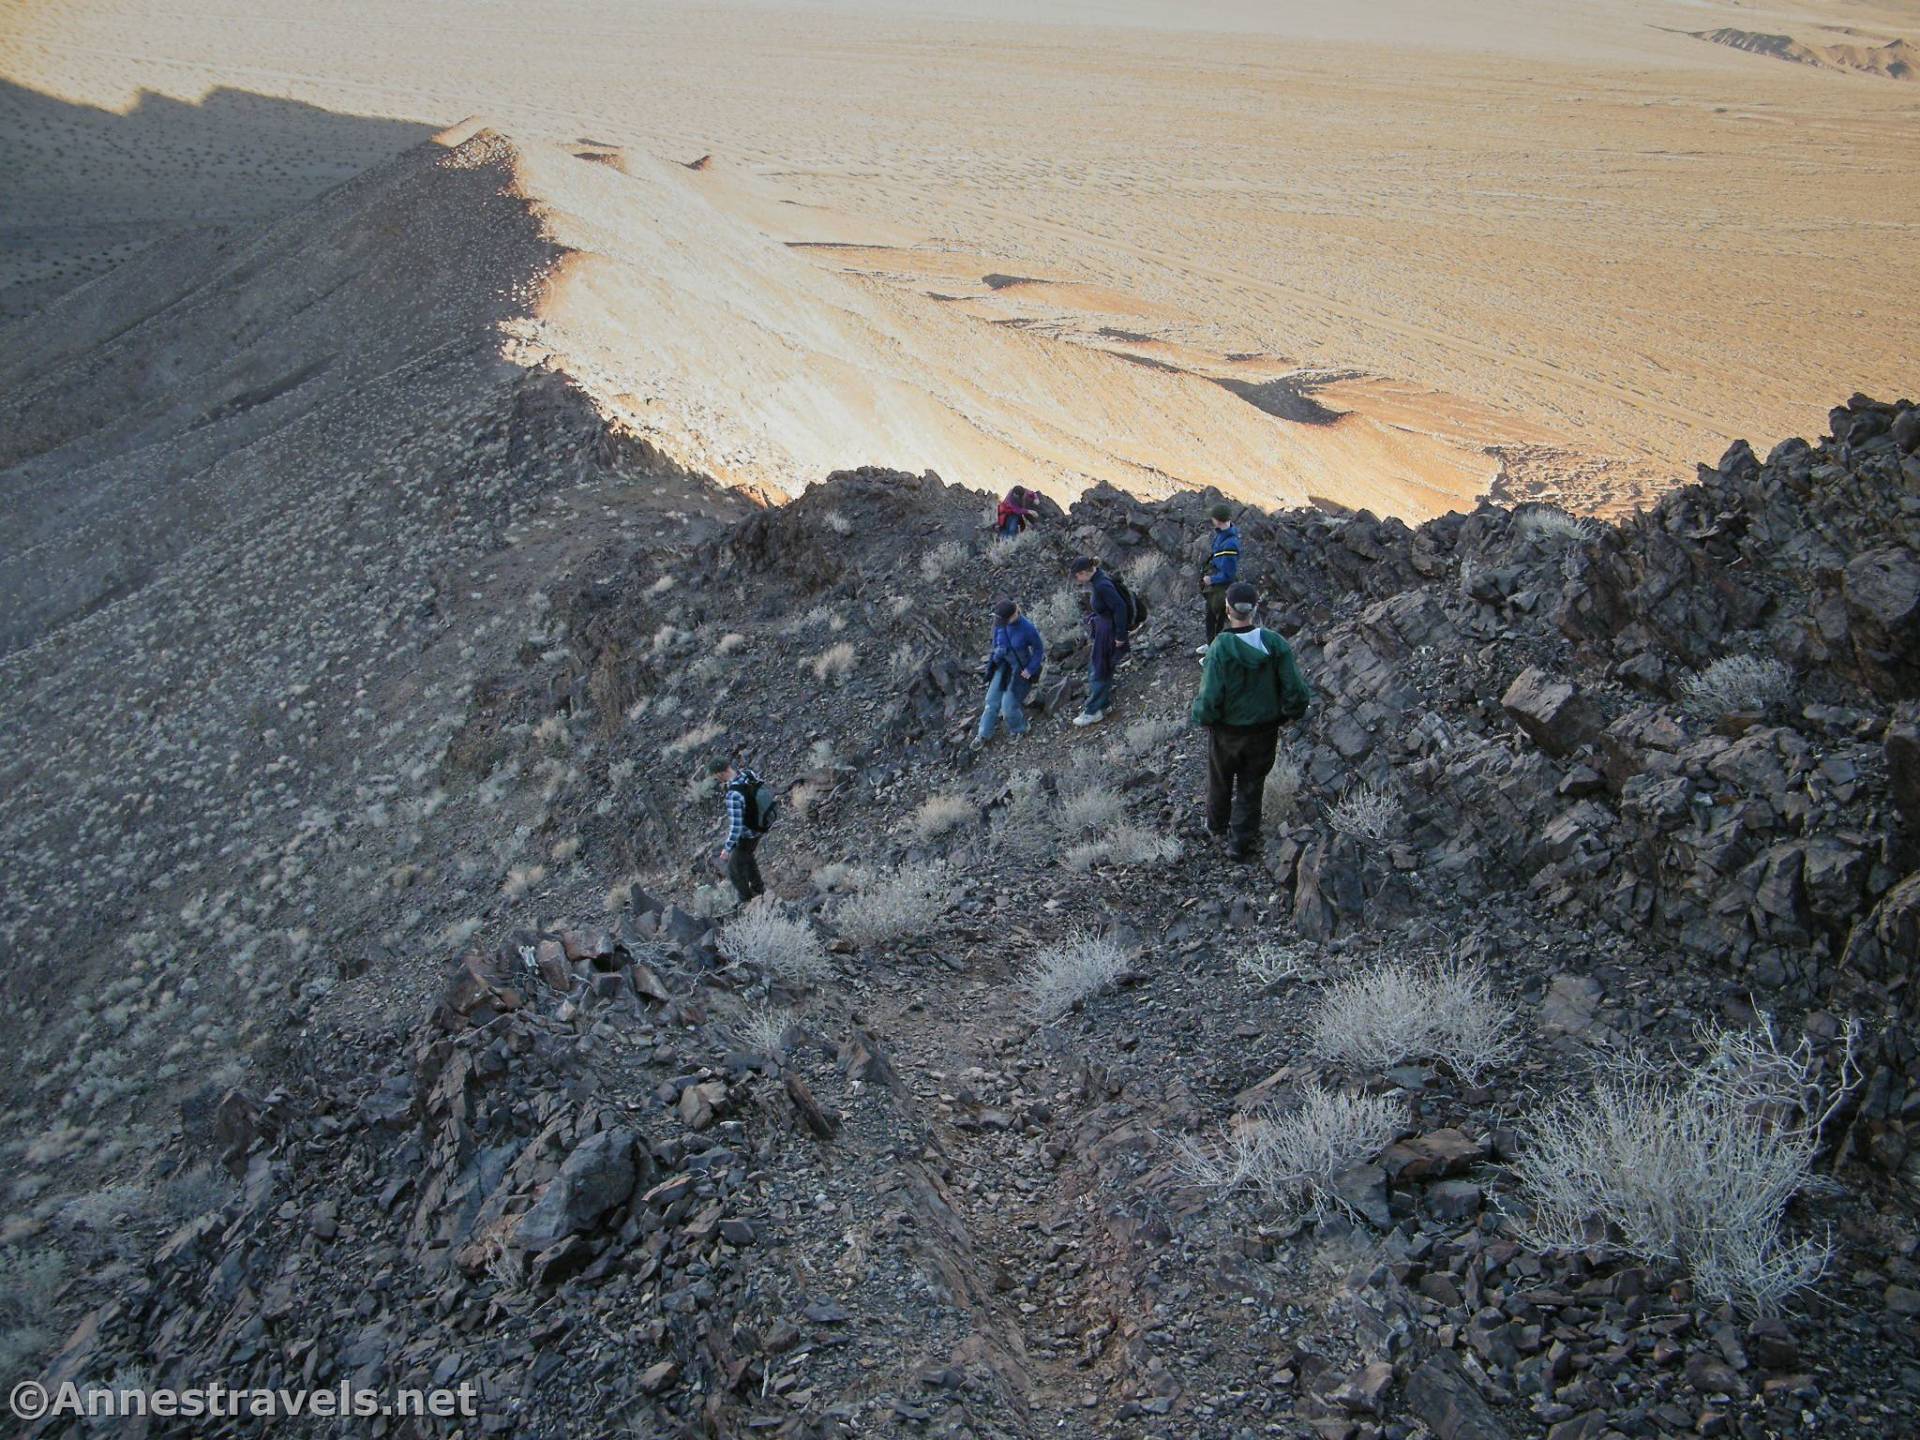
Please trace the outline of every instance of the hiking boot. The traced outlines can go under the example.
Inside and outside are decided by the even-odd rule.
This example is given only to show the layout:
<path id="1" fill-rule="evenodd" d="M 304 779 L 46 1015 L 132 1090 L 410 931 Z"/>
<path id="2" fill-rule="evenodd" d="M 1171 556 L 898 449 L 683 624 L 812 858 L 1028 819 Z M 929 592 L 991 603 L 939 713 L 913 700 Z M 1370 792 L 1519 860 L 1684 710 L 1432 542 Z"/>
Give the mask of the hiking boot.
<path id="1" fill-rule="evenodd" d="M 1083 728 L 1097 724 L 1104 720 L 1106 711 L 1089 713 L 1084 712 L 1077 716 L 1072 723 L 1076 727 Z"/>

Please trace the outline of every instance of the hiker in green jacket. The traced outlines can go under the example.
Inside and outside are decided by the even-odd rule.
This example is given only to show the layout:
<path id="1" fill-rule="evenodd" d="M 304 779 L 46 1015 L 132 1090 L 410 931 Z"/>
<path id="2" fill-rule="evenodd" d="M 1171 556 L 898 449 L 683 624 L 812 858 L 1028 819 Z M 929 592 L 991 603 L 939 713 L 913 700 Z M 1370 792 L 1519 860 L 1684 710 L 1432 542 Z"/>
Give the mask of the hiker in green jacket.
<path id="1" fill-rule="evenodd" d="M 1311 695 L 1286 641 L 1278 633 L 1254 624 L 1258 595 L 1253 586 L 1239 581 L 1226 589 L 1226 629 L 1211 642 L 1205 658 L 1202 684 L 1191 710 L 1192 723 L 1210 728 L 1206 822 L 1209 834 L 1226 839 L 1232 858 L 1246 860 L 1258 851 L 1265 780 L 1275 761 L 1280 724 L 1297 721 L 1306 713 Z"/>

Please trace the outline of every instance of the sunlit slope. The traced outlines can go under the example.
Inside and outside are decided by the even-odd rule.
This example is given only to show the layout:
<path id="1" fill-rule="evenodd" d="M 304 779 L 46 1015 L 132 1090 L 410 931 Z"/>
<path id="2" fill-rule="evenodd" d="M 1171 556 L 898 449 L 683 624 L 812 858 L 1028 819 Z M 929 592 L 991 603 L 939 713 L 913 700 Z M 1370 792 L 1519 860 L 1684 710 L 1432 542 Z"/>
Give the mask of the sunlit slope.
<path id="1" fill-rule="evenodd" d="M 509 353 L 527 363 L 554 362 L 665 453 L 720 480 L 792 494 L 833 468 L 872 462 L 986 484 L 1038 483 L 1065 498 L 1103 480 L 1146 494 L 1209 484 L 1263 503 L 1299 503 L 1313 495 L 1404 515 L 1435 514 L 1485 489 L 1496 465 L 1472 448 L 1350 414 L 1318 425 L 1279 420 L 1207 378 L 1071 344 L 816 264 L 748 220 L 709 202 L 700 172 L 635 153 L 522 144 L 516 147 L 516 183 L 563 255 L 534 316 L 514 328 Z"/>

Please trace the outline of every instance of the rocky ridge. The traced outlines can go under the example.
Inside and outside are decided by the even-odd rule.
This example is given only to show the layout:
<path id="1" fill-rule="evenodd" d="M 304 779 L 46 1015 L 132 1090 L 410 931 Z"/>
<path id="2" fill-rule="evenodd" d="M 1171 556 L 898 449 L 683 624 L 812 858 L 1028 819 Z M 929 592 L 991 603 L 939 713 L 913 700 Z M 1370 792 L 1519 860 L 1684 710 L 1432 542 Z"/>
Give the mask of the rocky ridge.
<path id="1" fill-rule="evenodd" d="M 1910 973 L 1920 934 L 1915 848 L 1920 672 L 1920 410 L 1854 397 L 1819 444 L 1740 445 L 1650 511 L 1616 527 L 1567 525 L 1489 506 L 1415 528 L 1357 512 L 1242 516 L 1249 567 L 1317 692 L 1292 752 L 1300 793 L 1251 871 L 1209 855 L 1197 827 L 1199 740 L 1179 725 L 1193 686 L 1188 581 L 1207 496 L 1153 503 L 1095 491 L 1005 552 L 984 542 L 981 495 L 897 472 L 850 472 L 737 523 L 621 525 L 545 588 L 541 637 L 493 660 L 437 743 L 442 806 L 418 820 L 411 881 L 365 909 L 356 934 L 317 924 L 287 1023 L 241 1076 L 193 1091 L 160 1145 L 94 1163 L 158 1180 L 223 1167 L 178 1227 L 135 1216 L 71 1289 L 89 1311 L 46 1363 L 54 1376 L 481 1385 L 484 1415 L 461 1433 L 1508 1436 L 1890 1434 L 1920 1401 L 1914 1189 L 1920 1085 Z M 1803 1202 L 1795 1223 L 1832 1226 L 1841 1258 L 1798 1315 L 1758 1319 L 1702 1302 L 1675 1272 L 1591 1254 L 1539 1254 L 1518 1243 L 1506 1205 L 1531 1097 L 1577 1083 L 1591 1057 L 1631 1044 L 1685 1048 L 1702 1019 L 1747 1020 L 1760 1007 L 1825 1048 L 1861 1019 L 1866 1080 L 1829 1132 L 1833 1190 Z M 1302 1044 L 1318 984 L 1376 956 L 1429 950 L 1474 956 L 1529 1018 L 1521 1055 L 1477 1086 L 1430 1064 L 1365 1075 L 1320 1064 Z M 1064 729 L 1079 688 L 1071 627 L 1049 625 L 1054 658 L 1033 737 L 967 753 L 985 605 L 1010 590 L 1046 617 L 1066 557 L 1083 547 L 1129 568 L 1155 609 L 1106 732 Z M 1403 1102 L 1401 1138 L 1343 1179 L 1343 1207 L 1316 1221 L 1278 1218 L 1194 1187 L 1173 1142 L 1320 1081 Z M 735 963 L 711 909 L 713 804 L 687 776 L 717 744 L 738 745 L 787 790 L 788 816 L 766 854 L 777 892 L 829 940 L 829 973 L 802 984 Z M 384 943 L 403 907 L 448 882 L 463 835 L 500 823 L 469 794 L 511 773 L 529 848 L 572 845 L 568 861 L 494 900 L 469 944 Z M 1029 848 L 1009 825 L 1030 790 L 1071 794 L 1095 758 L 1134 822 L 1185 847 L 1153 869 Z M 915 937 L 859 946 L 840 929 L 848 865 L 949 862 L 943 919 Z M 1043 1022 L 1017 983 L 1036 949 L 1083 928 L 1110 932 L 1132 955 L 1118 987 Z M 1728 654 L 1775 658 L 1792 670 L 1791 693 L 1754 712 L 1689 710 L 1689 680 Z M 1396 795 L 1402 823 L 1381 845 L 1339 834 L 1325 807 L 1358 783 Z M 1297 948 L 1297 978 L 1258 983 L 1235 965 L 1248 945 L 1277 937 Z M 61 1209 L 9 1227 L 9 1242 L 89 1246 Z M 937 794 L 965 801 L 962 820 L 931 834 L 914 817 Z"/>

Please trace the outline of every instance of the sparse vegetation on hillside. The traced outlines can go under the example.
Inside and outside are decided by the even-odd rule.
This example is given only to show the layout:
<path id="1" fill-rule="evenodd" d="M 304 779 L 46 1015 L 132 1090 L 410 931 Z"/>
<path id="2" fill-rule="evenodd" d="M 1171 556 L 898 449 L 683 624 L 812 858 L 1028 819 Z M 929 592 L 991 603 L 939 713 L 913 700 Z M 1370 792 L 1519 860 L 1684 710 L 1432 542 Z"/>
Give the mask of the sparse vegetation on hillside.
<path id="1" fill-rule="evenodd" d="M 757 968 L 773 979 L 794 983 L 816 983 L 832 972 L 828 957 L 812 925 L 805 920 L 784 914 L 774 897 L 762 895 L 740 909 L 720 930 L 721 951 L 732 961 Z"/>
<path id="2" fill-rule="evenodd" d="M 1548 1105 L 1527 1122 L 1527 1147 L 1516 1165 L 1527 1210 L 1523 1228 L 1535 1245 L 1604 1250 L 1684 1267 L 1705 1297 L 1771 1315 L 1826 1270 L 1833 1248 L 1825 1238 L 1788 1239 L 1783 1231 L 1787 1205 L 1810 1186 L 1822 1128 L 1859 1078 L 1851 1063 L 1853 1032 L 1830 1070 L 1805 1040 L 1785 1049 L 1770 1020 L 1748 1030 L 1709 1030 L 1702 1060 L 1687 1066 L 1642 1059 Z"/>
<path id="3" fill-rule="evenodd" d="M 1398 830 L 1404 814 L 1404 806 L 1396 793 L 1386 787 L 1367 782 L 1348 790 L 1328 810 L 1328 821 L 1335 831 L 1350 838 L 1368 843 L 1379 843 L 1392 837 Z"/>
<path id="4" fill-rule="evenodd" d="M 872 879 L 860 892 L 841 904 L 834 918 L 841 933 L 860 945 L 874 945 L 925 932 L 946 910 L 950 881 L 945 865 L 906 865 Z"/>
<path id="5" fill-rule="evenodd" d="M 1077 1004 L 1104 991 L 1127 971 L 1127 953 L 1117 940 L 1109 936 L 1082 931 L 1042 948 L 1020 980 L 1035 1017 L 1042 1021 L 1055 1020 Z"/>
<path id="6" fill-rule="evenodd" d="M 1331 1208 L 1351 1208 L 1336 1184 L 1341 1174 L 1374 1158 L 1407 1124 L 1405 1105 L 1389 1097 L 1351 1094 L 1315 1086 L 1305 1087 L 1293 1107 L 1244 1118 L 1211 1147 L 1183 1140 L 1178 1148 L 1181 1167 L 1193 1182 L 1224 1192 L 1248 1187 L 1264 1206 L 1279 1214 L 1322 1213 Z"/>
<path id="7" fill-rule="evenodd" d="M 1516 1019 L 1511 1006 L 1498 998 L 1484 969 L 1470 962 L 1447 959 L 1422 962 L 1385 961 L 1327 986 L 1311 1020 L 1311 1049 L 1323 1059 L 1379 1072 L 1413 1059 L 1438 1060 L 1470 1085 L 1513 1057 L 1517 1049 Z"/>
<path id="8" fill-rule="evenodd" d="M 1735 713 L 1766 714 L 1788 701 L 1794 690 L 1793 672 L 1778 659 L 1748 655 L 1734 655 L 1720 658 L 1682 682 L 1682 698 L 1688 710 L 1711 719 Z"/>

